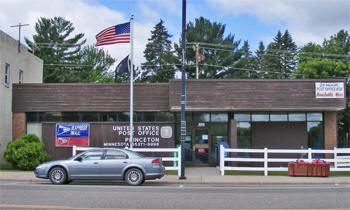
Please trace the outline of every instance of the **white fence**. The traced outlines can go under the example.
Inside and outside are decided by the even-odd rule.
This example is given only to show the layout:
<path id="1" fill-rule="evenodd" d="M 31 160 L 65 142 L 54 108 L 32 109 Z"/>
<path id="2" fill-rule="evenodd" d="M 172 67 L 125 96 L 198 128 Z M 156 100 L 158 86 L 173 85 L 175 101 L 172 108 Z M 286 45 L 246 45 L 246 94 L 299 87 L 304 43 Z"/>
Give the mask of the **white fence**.
<path id="1" fill-rule="evenodd" d="M 173 156 L 173 153 L 177 153 L 177 157 L 161 157 L 162 161 L 165 162 L 173 162 L 173 166 L 166 166 L 165 169 L 168 170 L 177 170 L 179 177 L 181 174 L 181 147 L 177 148 L 135 148 L 129 149 L 131 148 L 124 148 L 126 149 L 137 152 L 163 152 L 161 153 L 167 152 L 171 152 Z M 81 147 L 73 146 L 72 150 L 72 154 L 73 156 L 76 155 L 76 151 L 84 151 L 95 148 L 93 147 Z"/>
<path id="2" fill-rule="evenodd" d="M 288 167 L 269 167 L 268 164 L 275 162 L 290 162 L 295 161 L 298 159 L 286 158 L 269 158 L 269 154 L 276 153 L 282 154 L 285 153 L 291 154 L 291 153 L 304 155 L 307 154 L 307 158 L 301 158 L 298 160 L 302 160 L 312 162 L 312 154 L 333 154 L 333 159 L 322 158 L 322 160 L 333 163 L 335 164 L 330 169 L 330 171 L 350 171 L 350 148 L 334 148 L 334 150 L 324 150 L 312 149 L 310 148 L 306 150 L 288 149 L 266 149 L 268 148 L 260 149 L 243 149 L 225 148 L 220 144 L 220 167 L 221 175 L 225 175 L 225 170 L 240 171 L 264 171 L 264 175 L 267 176 L 269 171 L 288 171 Z M 241 167 L 225 166 L 225 162 L 263 162 L 265 166 L 261 167 Z M 230 157 L 229 153 L 253 153 L 264 154 L 264 158 L 238 157 Z"/>

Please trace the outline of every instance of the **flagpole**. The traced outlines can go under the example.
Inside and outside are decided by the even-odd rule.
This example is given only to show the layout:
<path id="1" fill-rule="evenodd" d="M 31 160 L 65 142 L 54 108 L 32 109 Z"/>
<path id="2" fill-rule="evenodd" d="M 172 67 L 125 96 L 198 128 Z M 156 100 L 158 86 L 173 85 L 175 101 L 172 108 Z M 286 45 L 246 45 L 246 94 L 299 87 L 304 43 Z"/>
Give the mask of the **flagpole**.
<path id="1" fill-rule="evenodd" d="M 133 134 L 134 130 L 133 123 L 133 84 L 134 80 L 133 75 L 133 35 L 133 16 L 135 15 L 131 14 L 130 23 L 130 59 L 131 63 L 130 72 L 130 135 L 129 139 L 130 145 L 130 149 L 134 148 L 133 147 Z"/>

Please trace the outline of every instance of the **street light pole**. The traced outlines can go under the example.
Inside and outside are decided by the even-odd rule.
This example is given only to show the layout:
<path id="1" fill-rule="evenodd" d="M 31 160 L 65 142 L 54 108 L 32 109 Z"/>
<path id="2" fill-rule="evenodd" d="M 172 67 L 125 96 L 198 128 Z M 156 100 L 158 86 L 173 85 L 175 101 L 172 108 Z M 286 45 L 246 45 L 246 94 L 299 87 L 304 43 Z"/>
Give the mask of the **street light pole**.
<path id="1" fill-rule="evenodd" d="M 186 179 L 185 174 L 184 159 L 185 155 L 184 144 L 186 133 L 186 124 L 185 115 L 186 97 L 185 76 L 185 55 L 186 35 L 186 0 L 183 0 L 182 3 L 182 58 L 181 85 L 181 135 L 180 139 L 181 143 L 181 175 L 178 179 Z"/>

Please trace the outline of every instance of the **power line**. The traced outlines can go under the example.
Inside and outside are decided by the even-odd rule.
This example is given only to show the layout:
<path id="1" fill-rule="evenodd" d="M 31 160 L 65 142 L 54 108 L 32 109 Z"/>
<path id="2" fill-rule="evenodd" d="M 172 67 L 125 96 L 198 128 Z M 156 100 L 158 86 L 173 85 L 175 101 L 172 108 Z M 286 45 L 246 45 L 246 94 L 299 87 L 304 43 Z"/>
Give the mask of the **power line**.
<path id="1" fill-rule="evenodd" d="M 193 46 L 198 43 L 201 45 L 199 46 L 205 45 L 214 47 L 229 48 L 236 49 L 237 47 L 229 45 L 225 45 L 209 43 L 195 42 L 189 42 L 186 44 Z M 323 56 L 334 56 L 350 58 L 350 55 L 344 54 L 325 53 L 321 53 L 305 52 L 300 52 L 299 50 L 299 54 L 311 54 L 315 55 L 315 54 Z M 270 50 L 269 48 L 269 51 L 274 52 L 292 53 L 294 53 L 294 51 L 286 50 Z M 219 50 L 228 50 L 229 52 L 229 49 L 216 49 Z M 202 46 L 201 48 L 203 48 Z"/>

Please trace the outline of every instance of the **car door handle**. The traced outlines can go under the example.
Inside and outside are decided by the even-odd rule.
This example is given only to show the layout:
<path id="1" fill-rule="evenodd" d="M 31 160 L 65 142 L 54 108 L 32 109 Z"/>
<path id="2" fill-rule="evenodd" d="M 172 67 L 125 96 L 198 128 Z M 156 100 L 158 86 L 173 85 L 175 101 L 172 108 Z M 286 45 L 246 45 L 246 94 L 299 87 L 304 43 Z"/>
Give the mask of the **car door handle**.
<path id="1" fill-rule="evenodd" d="M 94 162 L 94 164 L 98 164 L 98 162 Z"/>
<path id="2" fill-rule="evenodd" d="M 125 161 L 123 161 L 124 164 L 125 162 L 125 164 L 129 162 Z"/>

